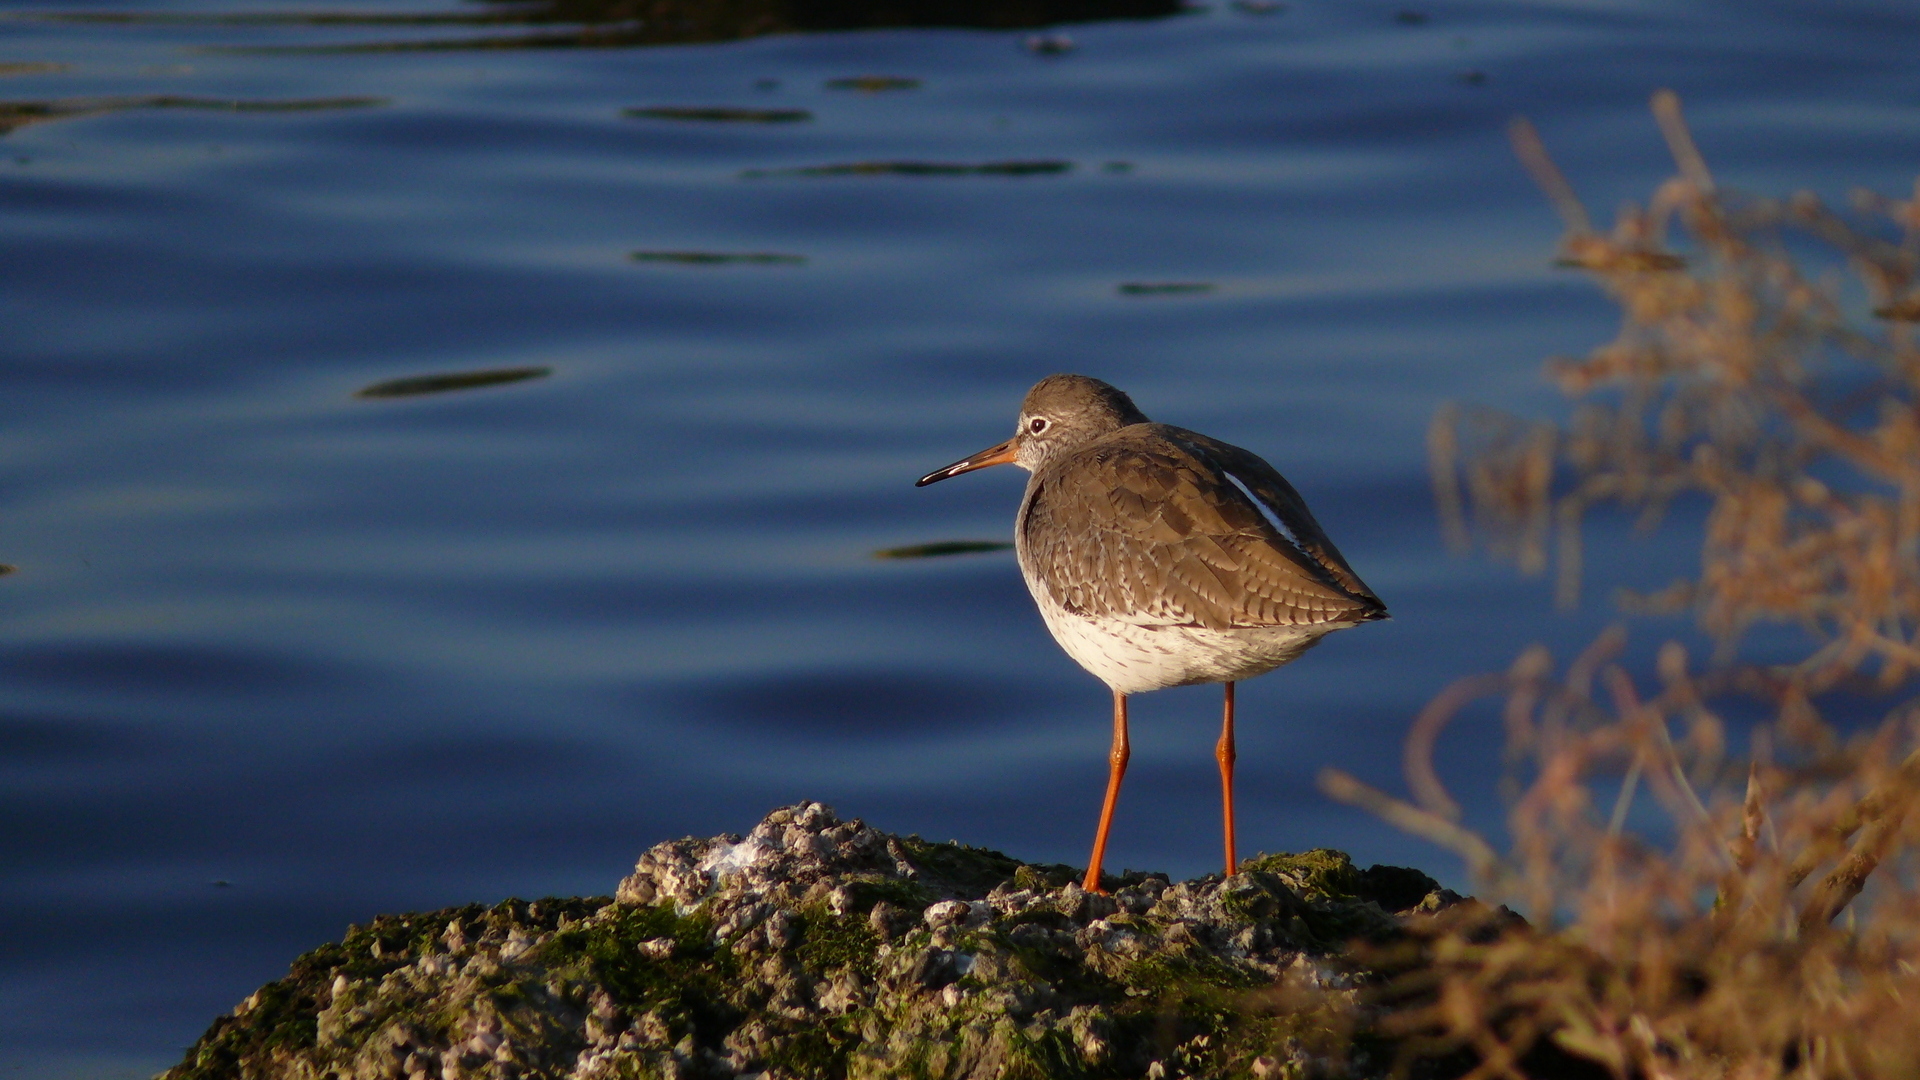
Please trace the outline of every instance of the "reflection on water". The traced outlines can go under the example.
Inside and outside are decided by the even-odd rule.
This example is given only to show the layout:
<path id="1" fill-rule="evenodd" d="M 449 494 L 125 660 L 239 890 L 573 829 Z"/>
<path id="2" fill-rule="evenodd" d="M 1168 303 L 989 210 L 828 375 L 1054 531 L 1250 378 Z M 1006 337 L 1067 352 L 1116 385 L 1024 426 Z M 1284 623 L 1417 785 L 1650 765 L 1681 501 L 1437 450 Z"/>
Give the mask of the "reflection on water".
<path id="1" fill-rule="evenodd" d="M 244 113 L 298 113 L 328 110 L 370 108 L 389 104 L 388 98 L 359 96 L 282 100 L 245 100 L 206 98 L 177 95 L 141 95 L 131 96 L 63 99 L 40 101 L 0 101 L 0 136 L 31 124 L 57 120 L 75 119 L 135 109 L 178 109 Z"/>
<path id="2" fill-rule="evenodd" d="M 852 737 L 870 745 L 877 741 L 908 745 L 1017 725 L 1040 705 L 1069 705 L 1068 697 L 987 673 L 965 675 L 871 668 L 865 669 L 787 673 L 743 679 L 729 679 L 680 687 L 668 695 L 677 711 L 747 735 L 785 742 Z"/>
<path id="3" fill-rule="evenodd" d="M 361 389 L 353 395 L 357 398 L 389 398 L 417 396 L 499 385 L 546 377 L 551 374 L 552 368 L 543 366 L 494 369 L 398 378 L 375 383 Z"/>

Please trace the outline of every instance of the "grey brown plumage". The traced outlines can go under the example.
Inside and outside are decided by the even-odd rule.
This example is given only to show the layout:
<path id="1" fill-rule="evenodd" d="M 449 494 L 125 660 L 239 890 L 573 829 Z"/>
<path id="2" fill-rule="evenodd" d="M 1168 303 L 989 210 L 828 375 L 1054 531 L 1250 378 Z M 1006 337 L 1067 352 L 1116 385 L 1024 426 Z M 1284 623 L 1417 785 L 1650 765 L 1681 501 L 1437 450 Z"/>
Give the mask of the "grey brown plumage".
<path id="1" fill-rule="evenodd" d="M 1290 484 L 1273 467 L 1247 451 L 1185 429 L 1150 422 L 1119 389 L 1082 375 L 1055 375 L 1034 386 L 1023 403 L 1014 438 L 921 478 L 920 486 L 994 464 L 1017 463 L 1031 474 L 1016 521 L 1015 546 L 1022 574 L 1052 634 L 1070 656 L 1108 684 L 1114 693 L 1115 731 L 1108 791 L 1086 884 L 1098 889 L 1100 862 L 1127 756 L 1126 695 L 1197 682 L 1225 682 L 1227 707 L 1217 754 L 1222 775 L 1228 873 L 1235 867 L 1232 806 L 1233 684 L 1290 662 L 1330 631 L 1386 617 L 1386 607 L 1352 570 Z"/>
<path id="2" fill-rule="evenodd" d="M 1345 624 L 1383 617 L 1386 608 L 1354 574 L 1289 484 L 1280 475 L 1248 452 L 1182 429 L 1152 423 L 1121 428 L 1058 457 L 1033 475 L 1018 521 L 1023 567 L 1067 612 L 1086 618 L 1215 629 Z M 1249 493 L 1264 503 L 1281 528 L 1257 507 Z M 1249 491 L 1244 492 L 1226 478 L 1234 475 Z"/>

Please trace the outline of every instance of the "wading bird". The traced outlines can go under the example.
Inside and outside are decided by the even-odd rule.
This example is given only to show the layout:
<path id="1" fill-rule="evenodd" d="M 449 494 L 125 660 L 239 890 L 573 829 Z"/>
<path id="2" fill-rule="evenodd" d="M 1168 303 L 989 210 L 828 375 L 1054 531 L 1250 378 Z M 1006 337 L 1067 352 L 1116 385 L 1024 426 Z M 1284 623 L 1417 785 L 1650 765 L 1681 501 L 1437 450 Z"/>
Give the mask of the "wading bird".
<path id="1" fill-rule="evenodd" d="M 920 478 L 919 487 L 991 465 L 1016 464 L 1031 473 L 1016 520 L 1015 541 L 1018 566 L 1052 636 L 1074 660 L 1109 686 L 1114 700 L 1109 780 L 1084 886 L 1096 892 L 1115 805 L 1129 758 L 1127 695 L 1181 685 L 1225 683 L 1224 725 L 1216 749 L 1222 785 L 1226 873 L 1237 871 L 1233 800 L 1235 683 L 1289 663 L 1333 630 L 1387 617 L 1386 607 L 1348 566 L 1292 486 L 1265 461 L 1243 450 L 1188 430 L 1149 422 L 1127 395 L 1102 381 L 1078 375 L 1054 375 L 1033 386 L 1021 406 L 1014 437 Z"/>

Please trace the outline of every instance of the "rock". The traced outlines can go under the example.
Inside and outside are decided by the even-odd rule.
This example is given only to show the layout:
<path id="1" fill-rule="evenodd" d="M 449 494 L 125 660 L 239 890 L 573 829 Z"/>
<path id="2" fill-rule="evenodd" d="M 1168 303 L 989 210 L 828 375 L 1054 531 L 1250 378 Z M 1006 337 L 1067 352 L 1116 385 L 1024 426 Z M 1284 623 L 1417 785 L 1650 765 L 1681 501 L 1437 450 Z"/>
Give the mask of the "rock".
<path id="1" fill-rule="evenodd" d="M 928 928 L 936 930 L 955 925 L 965 920 L 971 908 L 966 901 L 948 900 L 935 903 L 927 907 L 922 916 Z"/>
<path id="2" fill-rule="evenodd" d="M 1162 875 L 1126 873 L 1108 895 L 1084 892 L 1072 867 L 1023 864 L 997 852 L 882 833 L 815 802 L 777 809 L 746 835 L 670 841 L 646 851 L 612 898 L 548 899 L 379 918 L 296 960 L 288 976 L 262 988 L 210 1028 L 165 1079 L 508 1080 L 650 1078 L 933 1078 L 1307 1075 L 1346 1058 L 1328 1010 L 1351 1012 L 1357 977 L 1340 952 L 1351 938 L 1391 938 L 1405 920 L 1461 902 L 1417 871 L 1379 866 L 1360 871 L 1338 851 L 1254 857 L 1233 877 L 1174 883 Z M 1316 995 L 1313 1007 L 1273 1006 L 1281 987 Z"/>
<path id="3" fill-rule="evenodd" d="M 915 920 L 912 913 L 889 902 L 883 900 L 876 903 L 869 913 L 869 922 L 875 933 L 882 942 L 891 942 L 905 934 L 914 926 Z"/>

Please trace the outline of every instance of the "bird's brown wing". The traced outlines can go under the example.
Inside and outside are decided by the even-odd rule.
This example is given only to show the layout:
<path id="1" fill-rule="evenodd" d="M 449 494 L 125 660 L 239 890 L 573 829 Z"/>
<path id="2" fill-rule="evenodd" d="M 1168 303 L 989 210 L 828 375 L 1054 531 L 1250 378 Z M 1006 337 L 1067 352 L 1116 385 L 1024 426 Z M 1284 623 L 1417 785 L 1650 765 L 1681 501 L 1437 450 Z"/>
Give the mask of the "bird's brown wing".
<path id="1" fill-rule="evenodd" d="M 1385 606 L 1348 564 L 1292 485 L 1266 461 L 1243 449 L 1182 429 L 1172 429 L 1171 435 L 1188 444 L 1237 481 L 1262 504 L 1272 525 L 1277 522 L 1285 539 L 1350 596 L 1378 607 L 1378 618 L 1385 615 Z"/>
<path id="2" fill-rule="evenodd" d="M 1142 625 L 1183 625 L 1218 629 L 1339 624 L 1379 617 L 1385 611 L 1363 584 L 1356 592 L 1269 522 L 1256 505 L 1227 479 L 1211 448 L 1182 430 L 1133 427 L 1097 442 L 1038 474 L 1020 525 L 1027 562 L 1056 601 L 1069 611 L 1095 618 L 1114 618 Z M 1300 499 L 1269 466 L 1249 489 L 1272 489 L 1274 479 L 1296 505 Z M 1306 531 L 1332 551 L 1308 514 Z"/>

